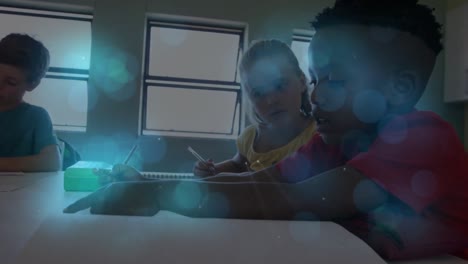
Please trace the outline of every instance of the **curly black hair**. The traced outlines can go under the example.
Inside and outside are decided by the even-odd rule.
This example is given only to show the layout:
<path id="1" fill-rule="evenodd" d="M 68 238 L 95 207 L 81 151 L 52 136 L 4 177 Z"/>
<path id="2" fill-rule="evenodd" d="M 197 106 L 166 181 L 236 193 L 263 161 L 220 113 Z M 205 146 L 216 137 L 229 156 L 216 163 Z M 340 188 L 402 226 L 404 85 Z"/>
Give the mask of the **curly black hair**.
<path id="1" fill-rule="evenodd" d="M 315 20 L 311 22 L 312 28 L 319 29 L 328 26 L 342 24 L 355 24 L 381 26 L 394 28 L 402 31 L 409 32 L 423 40 L 429 48 L 437 54 L 444 48 L 441 42 L 442 35 L 441 30 L 441 25 L 437 22 L 432 9 L 426 6 L 419 4 L 417 0 L 336 0 L 335 5 L 324 9 L 321 13 L 316 16 Z"/>

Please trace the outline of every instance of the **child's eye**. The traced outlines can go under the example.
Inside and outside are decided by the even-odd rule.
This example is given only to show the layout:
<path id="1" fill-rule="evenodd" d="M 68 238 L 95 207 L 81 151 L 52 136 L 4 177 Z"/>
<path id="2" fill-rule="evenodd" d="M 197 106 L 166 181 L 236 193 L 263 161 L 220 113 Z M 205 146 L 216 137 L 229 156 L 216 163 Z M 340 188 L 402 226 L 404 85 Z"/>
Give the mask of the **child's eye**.
<path id="1" fill-rule="evenodd" d="M 17 82 L 9 80 L 8 79 L 7 84 L 11 86 L 16 86 L 17 84 Z"/>
<path id="2" fill-rule="evenodd" d="M 281 91 L 285 90 L 286 85 L 287 87 L 287 82 L 286 80 L 282 80 L 280 81 L 276 84 L 275 89 L 277 91 Z"/>
<path id="3" fill-rule="evenodd" d="M 252 97 L 255 98 L 259 98 L 263 96 L 263 95 L 260 91 L 256 90 L 253 90 L 251 93 Z"/>

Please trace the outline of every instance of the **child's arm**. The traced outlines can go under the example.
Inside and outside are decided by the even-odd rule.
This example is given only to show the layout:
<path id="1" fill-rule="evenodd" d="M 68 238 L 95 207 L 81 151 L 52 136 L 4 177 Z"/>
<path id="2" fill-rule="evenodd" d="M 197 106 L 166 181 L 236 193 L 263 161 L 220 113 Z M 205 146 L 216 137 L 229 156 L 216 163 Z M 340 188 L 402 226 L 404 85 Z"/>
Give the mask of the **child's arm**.
<path id="1" fill-rule="evenodd" d="M 44 147 L 38 154 L 29 156 L 16 157 L 0 158 L 0 171 L 11 171 L 34 172 L 46 172 L 59 171 L 61 168 L 61 159 L 57 145 L 49 145 Z"/>
<path id="2" fill-rule="evenodd" d="M 199 161 L 195 163 L 193 171 L 194 175 L 202 177 L 212 176 L 216 174 L 226 172 L 235 173 L 239 173 L 244 172 L 248 170 L 247 163 L 247 159 L 239 153 L 235 153 L 237 154 L 231 159 L 226 160 L 215 164 L 210 161 L 206 162 Z"/>
<path id="3" fill-rule="evenodd" d="M 177 188 L 182 188 L 181 181 L 133 182 L 124 182 L 113 184 L 101 189 L 69 206 L 63 211 L 71 213 L 91 207 L 93 213 L 106 214 L 142 214 L 149 215 L 154 214 L 159 210 L 167 210 L 193 217 L 213 217 L 259 219 L 296 219 L 304 215 L 311 215 L 321 220 L 330 220 L 350 217 L 358 213 L 370 211 L 386 202 L 388 195 L 384 190 L 359 172 L 349 167 L 340 167 L 295 184 L 250 182 L 246 183 L 213 183 L 202 181 L 185 182 L 184 186 L 189 184 L 193 187 L 205 191 L 194 206 L 189 208 L 174 197 Z"/>
<path id="4" fill-rule="evenodd" d="M 232 159 L 228 160 L 215 164 L 215 169 L 216 173 L 229 172 L 235 173 L 239 173 L 244 172 L 248 170 L 247 163 L 248 162 L 246 158 L 242 155 L 240 153 L 236 153 L 236 154 Z"/>
<path id="5" fill-rule="evenodd" d="M 269 182 L 287 182 L 283 177 L 279 171 L 276 166 L 271 166 L 264 169 L 257 171 L 249 171 L 245 170 L 240 172 L 231 173 L 233 172 L 223 172 L 219 173 L 214 176 L 210 177 L 205 177 L 204 179 L 205 181 L 222 183 L 237 183 L 258 182 L 256 183 L 264 182 L 262 183 Z"/>
<path id="6" fill-rule="evenodd" d="M 181 206 L 172 198 L 173 191 L 178 186 L 177 182 L 171 183 L 162 183 L 159 187 L 157 199 L 161 210 L 167 210 L 193 217 L 223 217 L 221 214 L 228 214 L 224 216 L 230 218 L 277 219 L 294 219 L 305 212 L 313 215 L 319 220 L 330 220 L 350 217 L 358 213 L 371 211 L 387 201 L 387 193 L 377 185 L 359 172 L 349 167 L 340 167 L 294 184 L 268 182 L 228 183 L 199 183 L 200 189 L 207 188 L 210 193 L 220 193 L 227 201 L 226 205 L 228 210 L 219 213 L 215 210 L 219 203 L 219 197 L 209 195 L 202 199 L 197 207 L 188 209 Z"/>

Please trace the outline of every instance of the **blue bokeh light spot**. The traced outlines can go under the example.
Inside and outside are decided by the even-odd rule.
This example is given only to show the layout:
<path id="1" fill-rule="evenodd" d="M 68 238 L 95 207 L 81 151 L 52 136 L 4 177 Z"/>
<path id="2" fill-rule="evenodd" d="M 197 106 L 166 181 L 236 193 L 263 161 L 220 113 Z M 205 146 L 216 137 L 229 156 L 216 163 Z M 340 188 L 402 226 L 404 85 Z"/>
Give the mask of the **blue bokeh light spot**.
<path id="1" fill-rule="evenodd" d="M 373 123 L 377 122 L 383 118 L 386 113 L 387 109 L 387 103 L 386 99 L 379 91 L 372 89 L 364 89 L 357 94 L 354 99 L 353 104 L 353 111 L 356 117 L 361 121 L 365 123 Z"/>
<path id="2" fill-rule="evenodd" d="M 176 204 L 182 208 L 187 209 L 192 209 L 198 207 L 201 201 L 202 196 L 202 192 L 200 189 L 199 185 L 194 182 L 186 181 L 181 181 L 177 186 L 173 195 L 174 200 Z"/>

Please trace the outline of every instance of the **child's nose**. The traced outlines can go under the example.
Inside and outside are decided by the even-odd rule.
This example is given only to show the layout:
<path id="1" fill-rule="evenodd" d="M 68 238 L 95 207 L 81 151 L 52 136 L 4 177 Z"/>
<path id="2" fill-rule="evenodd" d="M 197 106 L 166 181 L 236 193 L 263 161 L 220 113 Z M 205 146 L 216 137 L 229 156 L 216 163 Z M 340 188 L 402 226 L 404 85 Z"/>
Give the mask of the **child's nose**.
<path id="1" fill-rule="evenodd" d="M 321 104 L 319 103 L 323 100 L 322 97 L 318 96 L 317 90 L 316 88 L 314 89 L 313 90 L 311 94 L 311 98 L 310 99 L 312 104 L 316 105 Z"/>

